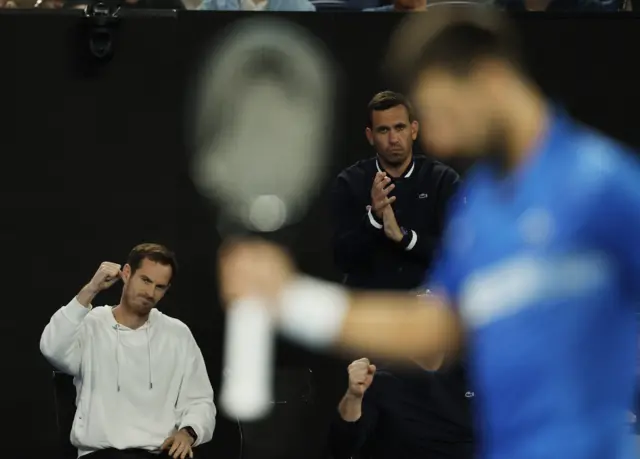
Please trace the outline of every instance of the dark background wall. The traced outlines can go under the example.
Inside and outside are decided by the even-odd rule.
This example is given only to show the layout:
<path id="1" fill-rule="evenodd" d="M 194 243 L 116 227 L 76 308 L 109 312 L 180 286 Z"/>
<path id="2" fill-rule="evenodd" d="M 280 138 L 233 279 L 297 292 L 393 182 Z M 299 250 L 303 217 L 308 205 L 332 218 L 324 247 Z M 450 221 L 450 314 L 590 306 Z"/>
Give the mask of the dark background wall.
<path id="1" fill-rule="evenodd" d="M 185 13 L 177 17 L 134 17 L 122 19 L 118 27 L 115 56 L 108 66 L 100 67 L 83 58 L 80 15 L 2 12 L 0 19 L 0 242 L 3 287 L 0 347 L 3 352 L 1 402 L 5 428 L 4 454 L 20 457 L 35 453 L 50 455 L 56 440 L 50 367 L 40 355 L 38 347 L 41 331 L 54 311 L 71 299 L 103 260 L 122 262 L 131 246 L 142 241 L 159 241 L 176 250 L 183 271 L 161 307 L 164 311 L 188 323 L 202 348 L 214 386 L 219 387 L 223 317 L 218 306 L 215 277 L 215 255 L 219 240 L 215 232 L 215 213 L 198 197 L 188 177 L 184 131 L 185 87 L 202 47 L 240 14 Z M 636 62 L 636 44 L 640 42 L 640 21 L 630 17 L 573 18 L 530 15 L 517 18 L 523 32 L 532 70 L 545 89 L 578 117 L 635 146 L 640 146 L 640 85 L 640 67 Z M 374 92 L 387 88 L 377 74 L 385 42 L 399 15 L 308 14 L 290 16 L 323 40 L 343 69 L 340 105 L 336 114 L 336 129 L 342 134 L 334 152 L 334 171 L 372 153 L 363 138 L 364 108 Z M 343 360 L 310 354 L 283 342 L 278 355 L 282 365 L 312 367 L 319 389 L 316 420 L 305 426 L 315 441 L 307 458 L 320 456 L 324 419 L 331 412 L 345 382 Z M 301 226 L 300 235 L 290 241 L 303 269 L 313 274 L 336 280 L 330 256 L 328 207 L 321 195 Z M 96 303 L 117 303 L 119 293 L 116 288 L 100 297 Z M 224 448 L 224 438 L 217 438 L 217 448 Z M 275 433 L 272 441 L 284 441 Z"/>

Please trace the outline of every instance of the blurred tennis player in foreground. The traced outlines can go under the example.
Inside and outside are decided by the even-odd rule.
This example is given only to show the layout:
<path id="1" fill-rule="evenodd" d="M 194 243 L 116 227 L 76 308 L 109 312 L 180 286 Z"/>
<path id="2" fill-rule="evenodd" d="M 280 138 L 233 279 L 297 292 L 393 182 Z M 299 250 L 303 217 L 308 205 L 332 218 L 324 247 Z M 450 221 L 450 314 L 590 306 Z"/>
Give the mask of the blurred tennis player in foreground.
<path id="1" fill-rule="evenodd" d="M 635 326 L 633 306 L 640 284 L 640 172 L 634 160 L 615 142 L 574 121 L 546 100 L 524 71 L 509 27 L 492 9 L 443 8 L 415 18 L 399 31 L 398 43 L 411 43 L 417 53 L 401 55 L 395 62 L 398 71 L 414 75 L 413 92 L 429 151 L 443 158 L 487 152 L 462 188 L 468 202 L 454 205 L 439 263 L 430 277 L 435 296 L 426 300 L 397 293 L 358 293 L 298 275 L 286 253 L 274 245 L 253 241 L 232 243 L 221 251 L 221 279 L 226 302 L 248 297 L 271 297 L 282 333 L 310 347 L 345 349 L 388 357 L 426 356 L 467 346 L 478 407 L 481 457 L 495 459 L 623 459 L 635 457 L 634 443 L 625 431 L 626 413 L 632 402 L 635 362 Z"/>

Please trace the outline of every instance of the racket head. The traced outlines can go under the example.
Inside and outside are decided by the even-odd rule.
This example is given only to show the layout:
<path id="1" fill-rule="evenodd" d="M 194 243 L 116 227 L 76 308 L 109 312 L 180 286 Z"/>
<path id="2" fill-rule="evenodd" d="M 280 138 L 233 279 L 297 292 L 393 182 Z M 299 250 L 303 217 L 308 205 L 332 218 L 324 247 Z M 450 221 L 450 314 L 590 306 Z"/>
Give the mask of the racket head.
<path id="1" fill-rule="evenodd" d="M 284 19 L 264 16 L 237 21 L 206 49 L 202 66 L 196 79 L 193 136 L 192 178 L 200 193 L 217 204 L 226 219 L 250 231 L 265 232 L 275 231 L 300 219 L 321 184 L 330 161 L 331 128 L 335 86 L 334 66 L 321 42 L 304 29 Z"/>

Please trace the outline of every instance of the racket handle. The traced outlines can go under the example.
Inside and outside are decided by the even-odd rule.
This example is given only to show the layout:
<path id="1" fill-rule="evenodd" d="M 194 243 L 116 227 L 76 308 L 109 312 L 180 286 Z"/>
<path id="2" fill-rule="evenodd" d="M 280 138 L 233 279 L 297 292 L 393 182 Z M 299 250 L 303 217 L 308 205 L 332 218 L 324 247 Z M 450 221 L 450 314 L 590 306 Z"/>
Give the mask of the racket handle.
<path id="1" fill-rule="evenodd" d="M 224 353 L 224 376 L 220 400 L 222 409 L 229 415 L 243 421 L 256 420 L 266 415 L 273 405 L 272 400 L 274 337 L 272 318 L 267 305 L 258 298 L 241 300 L 232 305 L 227 314 Z"/>

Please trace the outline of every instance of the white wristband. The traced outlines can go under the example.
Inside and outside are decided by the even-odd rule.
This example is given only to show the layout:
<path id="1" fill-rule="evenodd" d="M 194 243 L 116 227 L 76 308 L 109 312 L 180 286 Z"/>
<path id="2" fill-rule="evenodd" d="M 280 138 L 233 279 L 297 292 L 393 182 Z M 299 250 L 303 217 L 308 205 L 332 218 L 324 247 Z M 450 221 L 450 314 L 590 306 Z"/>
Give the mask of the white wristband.
<path id="1" fill-rule="evenodd" d="M 415 231 L 411 230 L 412 236 L 410 241 L 408 245 L 405 249 L 407 251 L 411 251 L 415 246 L 417 242 L 418 238 L 417 234 Z"/>
<path id="2" fill-rule="evenodd" d="M 376 221 L 372 213 L 372 211 L 370 207 L 369 207 L 367 215 L 370 223 L 374 228 L 378 229 L 382 229 L 383 227 L 383 225 L 382 225 Z"/>
<path id="3" fill-rule="evenodd" d="M 306 277 L 300 277 L 285 288 L 281 298 L 279 321 L 280 329 L 283 335 L 295 341 L 308 347 L 320 349 L 329 347 L 337 340 L 342 328 L 344 319 L 349 307 L 349 299 L 347 291 L 340 286 Z"/>

